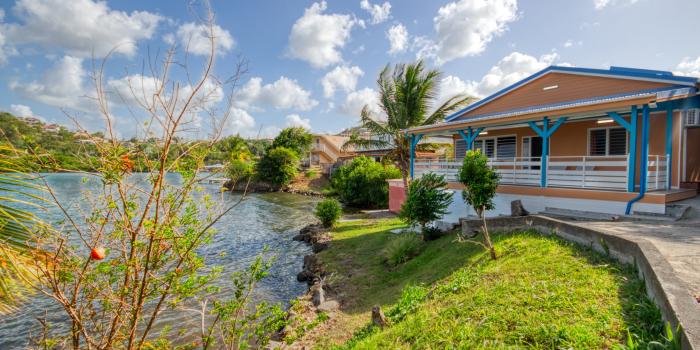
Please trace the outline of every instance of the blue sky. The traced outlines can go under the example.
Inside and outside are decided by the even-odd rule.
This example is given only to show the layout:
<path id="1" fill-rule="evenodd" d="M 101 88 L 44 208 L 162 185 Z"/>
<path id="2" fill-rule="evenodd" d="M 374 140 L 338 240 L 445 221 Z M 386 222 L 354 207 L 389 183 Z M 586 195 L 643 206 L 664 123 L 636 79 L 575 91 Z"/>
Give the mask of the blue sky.
<path id="1" fill-rule="evenodd" d="M 597 0 L 553 1 L 482 0 L 436 1 L 400 0 L 288 1 L 212 1 L 220 45 L 215 70 L 218 77 L 229 74 L 241 56 L 250 64 L 235 90 L 230 116 L 223 130 L 227 134 L 272 136 L 287 125 L 303 125 L 315 132 L 335 132 L 358 123 L 360 107 L 368 103 L 377 113 L 375 80 L 379 71 L 388 63 L 409 62 L 419 58 L 442 71 L 441 98 L 459 93 L 483 97 L 553 63 L 606 69 L 610 65 L 669 70 L 679 74 L 700 76 L 700 42 L 697 38 L 700 0 Z M 75 115 L 80 124 L 92 131 L 100 131 L 105 125 L 88 97 L 93 90 L 90 79 L 93 55 L 98 58 L 115 47 L 105 71 L 108 88 L 117 91 L 141 71 L 146 58 L 171 46 L 190 42 L 190 65 L 195 66 L 203 60 L 198 17 L 202 9 L 200 2 L 163 0 L 159 1 L 25 0 L 2 1 L 0 5 L 0 109 L 23 115 L 36 115 L 49 122 L 72 125 L 66 114 Z M 115 125 L 120 137 L 143 136 L 140 117 L 126 102 L 112 106 Z M 200 121 L 192 125 L 193 137 L 204 137 L 208 132 L 208 123 Z M 221 107 L 226 100 L 217 95 L 206 103 Z M 180 71 L 174 78 L 184 78 Z"/>

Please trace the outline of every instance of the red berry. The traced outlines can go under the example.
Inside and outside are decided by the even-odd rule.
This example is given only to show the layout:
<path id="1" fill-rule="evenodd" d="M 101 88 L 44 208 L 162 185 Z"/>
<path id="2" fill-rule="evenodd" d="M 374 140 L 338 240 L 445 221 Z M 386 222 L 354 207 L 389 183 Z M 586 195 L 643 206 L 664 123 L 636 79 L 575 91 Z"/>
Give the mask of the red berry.
<path id="1" fill-rule="evenodd" d="M 93 260 L 101 260 L 105 258 L 105 248 L 101 247 L 96 247 L 91 250 L 90 257 Z"/>

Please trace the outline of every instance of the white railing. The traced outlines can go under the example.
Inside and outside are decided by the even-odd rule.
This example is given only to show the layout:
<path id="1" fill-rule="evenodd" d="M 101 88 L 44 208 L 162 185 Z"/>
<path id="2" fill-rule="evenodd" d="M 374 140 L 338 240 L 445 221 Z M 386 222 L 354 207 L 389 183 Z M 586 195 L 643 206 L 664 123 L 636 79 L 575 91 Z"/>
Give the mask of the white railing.
<path id="1" fill-rule="evenodd" d="M 601 189 L 626 191 L 628 187 L 629 156 L 551 156 L 547 158 L 546 183 L 548 187 Z M 499 174 L 501 184 L 539 186 L 541 182 L 541 158 L 533 158 L 517 157 L 505 159 L 489 159 L 489 163 Z M 458 159 L 416 159 L 414 166 L 414 175 L 418 177 L 429 172 L 445 175 L 448 181 L 458 181 L 458 173 L 463 163 Z M 649 156 L 647 172 L 647 178 L 648 190 L 661 190 L 666 188 L 666 177 L 668 165 L 666 156 L 658 155 Z"/>
<path id="2" fill-rule="evenodd" d="M 323 152 L 331 156 L 332 158 L 336 159 L 340 156 L 339 155 L 335 150 L 329 147 L 328 147 L 324 144 L 314 144 L 312 148 L 312 151 Z"/>
<path id="3" fill-rule="evenodd" d="M 650 155 L 648 159 L 647 176 L 647 190 L 660 190 L 667 189 L 667 175 L 668 165 L 667 156 L 663 155 Z"/>
<path id="4" fill-rule="evenodd" d="M 595 188 L 600 189 L 627 190 L 628 170 L 629 161 L 628 156 L 549 156 L 547 164 L 547 185 L 553 187 Z"/>

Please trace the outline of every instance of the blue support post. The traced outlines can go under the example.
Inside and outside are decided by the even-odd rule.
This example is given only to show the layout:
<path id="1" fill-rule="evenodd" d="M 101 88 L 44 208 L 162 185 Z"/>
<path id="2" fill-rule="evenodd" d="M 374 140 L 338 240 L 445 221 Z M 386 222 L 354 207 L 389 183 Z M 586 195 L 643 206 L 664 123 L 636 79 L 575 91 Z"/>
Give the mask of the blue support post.
<path id="1" fill-rule="evenodd" d="M 551 136 L 567 119 L 566 117 L 562 117 L 557 120 L 550 128 L 549 121 L 549 117 L 543 117 L 543 125 L 542 130 L 537 126 L 535 122 L 528 122 L 529 126 L 542 138 L 542 145 L 541 168 L 541 179 L 540 183 L 541 187 L 547 187 L 547 162 L 549 154 L 549 139 Z"/>
<path id="2" fill-rule="evenodd" d="M 458 134 L 462 137 L 466 144 L 466 149 L 468 150 L 472 150 L 473 148 L 473 144 L 475 140 L 478 136 L 484 129 L 484 127 L 480 127 L 475 130 L 473 130 L 471 126 L 467 128 L 467 133 L 466 133 L 462 130 L 457 130 Z"/>
<path id="3" fill-rule="evenodd" d="M 418 143 L 423 136 L 423 134 L 413 134 L 411 135 L 410 136 L 410 178 L 413 179 L 414 177 L 414 172 L 415 154 L 415 150 Z"/>
<path id="4" fill-rule="evenodd" d="M 670 191 L 672 184 L 672 171 L 673 167 L 672 158 L 672 142 L 673 120 L 673 110 L 671 104 L 668 104 L 666 111 L 666 138 L 665 151 L 667 159 L 666 160 L 666 189 Z"/>
<path id="5" fill-rule="evenodd" d="M 625 120 L 618 114 L 614 112 L 608 112 L 607 114 L 621 126 L 627 130 L 630 136 L 630 145 L 628 171 L 628 192 L 634 192 L 635 188 L 636 176 L 637 152 L 637 138 L 638 110 L 636 105 L 631 107 L 630 121 L 628 122 Z"/>

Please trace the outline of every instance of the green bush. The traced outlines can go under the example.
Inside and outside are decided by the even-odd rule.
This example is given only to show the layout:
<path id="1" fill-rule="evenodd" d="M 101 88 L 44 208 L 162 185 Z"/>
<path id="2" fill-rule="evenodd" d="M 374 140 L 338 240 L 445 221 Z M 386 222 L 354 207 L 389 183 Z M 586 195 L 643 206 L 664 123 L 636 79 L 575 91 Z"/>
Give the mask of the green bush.
<path id="1" fill-rule="evenodd" d="M 382 253 L 383 258 L 386 263 L 391 266 L 396 266 L 409 260 L 416 256 L 420 253 L 422 246 L 422 242 L 419 236 L 413 233 L 405 233 L 398 236 L 390 241 L 383 250 Z"/>
<path id="2" fill-rule="evenodd" d="M 426 226 L 426 227 L 422 229 L 422 231 L 423 237 L 425 241 L 430 241 L 438 239 L 443 236 L 443 233 L 439 228 L 431 226 Z"/>
<path id="3" fill-rule="evenodd" d="M 315 178 L 318 174 L 318 172 L 314 169 L 309 169 L 305 172 L 305 176 L 308 178 Z"/>
<path id="4" fill-rule="evenodd" d="M 301 127 L 290 127 L 282 130 L 274 140 L 273 140 L 271 148 L 285 147 L 295 152 L 300 157 L 304 156 L 311 148 L 313 139 L 313 136 L 305 129 Z"/>
<path id="5" fill-rule="evenodd" d="M 426 238 L 426 224 L 432 221 L 440 219 L 444 214 L 448 213 L 447 209 L 452 202 L 452 192 L 445 190 L 447 183 L 443 176 L 432 173 L 428 173 L 410 183 L 407 198 L 403 204 L 400 213 L 400 217 L 411 225 L 419 224 L 423 233 Z"/>
<path id="6" fill-rule="evenodd" d="M 360 208 L 385 208 L 388 203 L 388 183 L 385 181 L 388 179 L 401 177 L 400 171 L 396 167 L 389 165 L 385 166 L 365 156 L 361 156 L 354 159 L 350 164 L 342 166 L 335 171 L 331 179 L 331 184 L 334 190 L 339 196 L 341 200 L 350 206 Z"/>
<path id="7" fill-rule="evenodd" d="M 268 182 L 274 186 L 283 186 L 289 184 L 297 174 L 297 170 L 299 159 L 297 155 L 294 151 L 284 147 L 279 147 L 268 150 L 266 153 L 258 163 L 257 166 L 257 174 L 259 179 Z"/>
<path id="8" fill-rule="evenodd" d="M 336 200 L 331 198 L 327 198 L 318 203 L 315 210 L 315 216 L 320 220 L 324 227 L 332 227 L 337 221 L 341 217 L 342 209 L 340 203 Z"/>
<path id="9" fill-rule="evenodd" d="M 232 181 L 234 185 L 239 182 L 249 180 L 254 173 L 254 166 L 251 161 L 249 161 L 238 159 L 232 159 L 226 167 L 226 174 L 231 181 Z"/>

